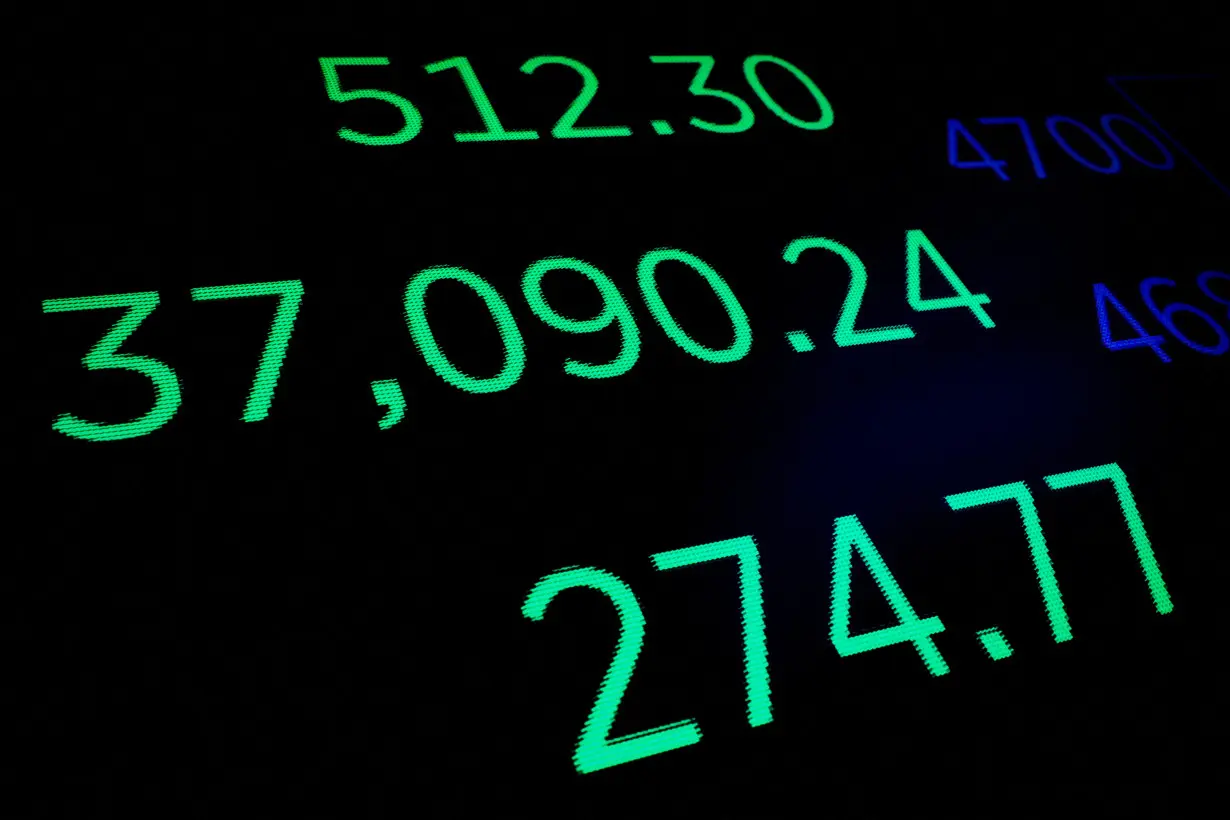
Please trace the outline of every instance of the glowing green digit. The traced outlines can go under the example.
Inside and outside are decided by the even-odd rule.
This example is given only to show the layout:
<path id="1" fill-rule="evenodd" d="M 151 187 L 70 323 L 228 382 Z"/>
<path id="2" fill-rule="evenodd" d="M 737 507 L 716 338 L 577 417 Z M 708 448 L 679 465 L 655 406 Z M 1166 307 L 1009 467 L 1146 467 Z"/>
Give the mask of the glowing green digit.
<path id="1" fill-rule="evenodd" d="M 916 311 L 927 311 L 961 307 L 968 308 L 985 328 L 994 328 L 995 324 L 982 305 L 990 302 L 990 297 L 982 293 L 972 294 L 964 283 L 921 230 L 907 230 L 906 241 L 907 302 Z M 950 297 L 924 299 L 921 295 L 921 262 L 920 251 L 925 253 L 938 268 L 958 295 Z"/>
<path id="2" fill-rule="evenodd" d="M 745 676 L 749 724 L 753 726 L 763 725 L 772 721 L 768 658 L 766 645 L 759 554 L 754 540 L 750 535 L 737 538 L 653 554 L 650 559 L 658 570 L 666 570 L 726 558 L 738 558 L 745 659 Z"/>
<path id="3" fill-rule="evenodd" d="M 1072 639 L 1072 634 L 1064 605 L 1032 494 L 1023 481 L 946 496 L 946 500 L 952 510 L 958 510 L 1007 501 L 1015 502 L 1019 511 L 1055 641 L 1062 642 Z"/>
<path id="4" fill-rule="evenodd" d="M 266 296 L 279 296 L 278 306 L 242 417 L 245 422 L 260 421 L 267 417 L 302 299 L 304 290 L 300 280 L 283 280 L 270 282 L 193 288 L 191 294 L 193 300 L 212 300 Z"/>
<path id="5" fill-rule="evenodd" d="M 117 369 L 134 371 L 150 379 L 153 384 L 155 397 L 153 406 L 143 415 L 123 423 L 98 423 L 81 419 L 72 414 L 61 413 L 52 425 L 53 429 L 67 436 L 92 441 L 111 441 L 144 436 L 165 425 L 176 413 L 181 401 L 180 386 L 175 372 L 166 364 L 150 357 L 117 353 L 120 346 L 153 311 L 160 301 L 157 292 L 134 292 L 130 293 L 43 300 L 43 312 L 49 313 L 99 309 L 129 308 L 81 361 L 87 370 Z"/>
<path id="6" fill-rule="evenodd" d="M 512 313 L 498 291 L 476 274 L 459 267 L 435 266 L 422 270 L 408 282 L 404 296 L 405 316 L 412 338 L 427 362 L 441 378 L 459 389 L 475 393 L 487 393 L 505 390 L 517 382 L 524 371 L 525 361 L 524 342 Z M 461 371 L 451 363 L 436 342 L 426 315 L 425 294 L 431 283 L 442 279 L 451 279 L 467 285 L 482 298 L 497 325 L 504 346 L 505 360 L 500 372 L 489 378 L 476 378 Z"/>
<path id="7" fill-rule="evenodd" d="M 945 627 L 937 616 L 919 618 L 857 517 L 851 514 L 835 519 L 833 579 L 831 602 L 830 637 L 837 652 L 844 657 L 902 643 L 913 643 L 928 671 L 936 677 L 950 671 L 931 635 L 944 631 Z M 900 624 L 856 635 L 850 634 L 850 611 L 853 551 L 858 553 L 898 619 Z"/>
<path id="8" fill-rule="evenodd" d="M 598 80 L 593 71 L 578 61 L 563 56 L 539 56 L 526 61 L 521 67 L 521 71 L 527 74 L 531 74 L 542 65 L 551 64 L 563 65 L 576 71 L 582 78 L 582 90 L 554 126 L 551 133 L 554 138 L 616 137 L 631 135 L 631 129 L 625 126 L 600 126 L 574 127 L 577 120 L 596 94 L 598 87 Z"/>
<path id="9" fill-rule="evenodd" d="M 331 101 L 343 103 L 359 99 L 373 99 L 389 103 L 398 109 L 404 120 L 404 126 L 392 135 L 375 135 L 367 134 L 345 127 L 339 128 L 338 135 L 343 139 L 364 145 L 381 146 L 401 144 L 414 138 L 422 129 L 422 117 L 414 105 L 407 99 L 391 92 L 374 89 L 357 89 L 342 92 L 337 66 L 388 66 L 390 61 L 385 57 L 321 57 L 319 62 L 323 75 L 327 96 Z"/>
<path id="10" fill-rule="evenodd" d="M 603 364 L 589 364 L 570 359 L 565 359 L 564 370 L 569 374 L 585 378 L 609 378 L 625 374 L 637 361 L 640 345 L 639 332 L 630 309 L 616 285 L 596 267 L 582 260 L 566 257 L 549 257 L 531 264 L 524 275 L 522 285 L 525 297 L 532 310 L 543 322 L 556 329 L 572 333 L 594 333 L 609 327 L 614 322 L 618 322 L 623 339 L 620 351 L 613 361 Z M 602 311 L 593 319 L 576 319 L 559 314 L 547 303 L 541 287 L 543 277 L 549 271 L 557 269 L 571 270 L 583 274 L 595 285 L 602 297 L 604 305 Z"/>
<path id="11" fill-rule="evenodd" d="M 662 248 L 646 252 L 638 263 L 638 281 L 647 307 L 669 337 L 685 351 L 705 362 L 724 363 L 740 360 L 749 352 L 752 342 L 751 328 L 745 312 L 728 285 L 713 268 L 697 256 L 678 249 Z M 704 277 L 722 303 L 733 325 L 734 339 L 728 348 L 715 350 L 700 344 L 691 338 L 675 321 L 658 292 L 655 278 L 657 264 L 669 260 L 679 261 L 690 266 Z"/>
<path id="12" fill-rule="evenodd" d="M 530 140 L 539 138 L 539 134 L 533 130 L 519 130 L 509 131 L 504 128 L 495 111 L 467 57 L 461 56 L 431 63 L 424 65 L 424 70 L 429 74 L 451 69 L 457 69 L 487 131 L 480 132 L 454 132 L 455 141 L 464 142 L 518 140 Z"/>
<path id="13" fill-rule="evenodd" d="M 833 335 L 838 346 L 848 346 L 913 338 L 915 333 L 907 324 L 860 330 L 853 328 L 865 292 L 868 275 L 864 265 L 857 255 L 847 247 L 836 241 L 819 237 L 804 237 L 792 241 L 783 252 L 783 259 L 792 264 L 796 263 L 803 251 L 813 248 L 821 248 L 837 254 L 846 264 L 850 272 L 850 284 Z"/>
<path id="14" fill-rule="evenodd" d="M 714 57 L 705 54 L 697 56 L 650 56 L 651 62 L 661 64 L 678 64 L 697 63 L 698 68 L 688 89 L 693 95 L 714 97 L 728 102 L 738 110 L 739 118 L 736 122 L 728 124 L 711 123 L 692 116 L 690 124 L 700 129 L 720 133 L 735 133 L 745 131 L 753 126 L 755 119 L 754 112 L 746 101 L 728 92 L 704 87 L 715 63 Z"/>
<path id="15" fill-rule="evenodd" d="M 694 719 L 685 719 L 619 738 L 609 739 L 617 709 L 629 683 L 644 640 L 645 621 L 641 608 L 629 586 L 612 573 L 596 568 L 566 567 L 540 579 L 531 590 L 522 607 L 522 615 L 536 621 L 543 619 L 547 605 L 561 592 L 572 587 L 587 587 L 606 595 L 613 603 L 619 616 L 620 630 L 613 659 L 600 686 L 596 700 L 581 732 L 573 759 L 578 773 L 589 773 L 697 743 L 701 740 L 701 733 Z"/>
<path id="16" fill-rule="evenodd" d="M 1113 486 L 1157 612 L 1162 615 L 1173 611 L 1173 604 L 1126 476 L 1116 462 L 1103 465 L 1045 476 L 1044 480 L 1051 489 L 1058 490 L 1100 481 L 1110 481 Z"/>
<path id="17" fill-rule="evenodd" d="M 834 113 L 832 107 L 818 86 L 803 72 L 792 64 L 782 59 L 769 55 L 753 55 L 746 58 L 743 65 L 744 74 L 749 84 L 765 105 L 780 118 L 797 127 L 807 130 L 821 130 L 829 128 L 834 123 Z M 820 117 L 814 121 L 805 121 L 784 110 L 768 93 L 759 79 L 756 69 L 759 63 L 768 62 L 784 68 L 803 84 L 813 96 L 820 108 Z"/>

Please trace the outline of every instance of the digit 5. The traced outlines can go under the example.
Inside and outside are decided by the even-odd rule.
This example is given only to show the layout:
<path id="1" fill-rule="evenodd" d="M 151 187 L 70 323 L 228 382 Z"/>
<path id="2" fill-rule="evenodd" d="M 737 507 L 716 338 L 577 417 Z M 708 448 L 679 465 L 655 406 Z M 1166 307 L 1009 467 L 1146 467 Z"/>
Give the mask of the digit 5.
<path id="1" fill-rule="evenodd" d="M 391 92 L 374 89 L 357 89 L 342 92 L 337 66 L 388 66 L 389 60 L 385 57 L 320 57 L 319 62 L 322 70 L 327 95 L 330 100 L 337 102 L 346 102 L 358 99 L 374 99 L 387 102 L 398 108 L 404 118 L 404 126 L 396 133 L 389 135 L 370 135 L 343 126 L 337 133 L 343 139 L 361 144 L 379 146 L 400 144 L 413 139 L 421 130 L 422 118 L 419 112 L 409 100 Z"/>

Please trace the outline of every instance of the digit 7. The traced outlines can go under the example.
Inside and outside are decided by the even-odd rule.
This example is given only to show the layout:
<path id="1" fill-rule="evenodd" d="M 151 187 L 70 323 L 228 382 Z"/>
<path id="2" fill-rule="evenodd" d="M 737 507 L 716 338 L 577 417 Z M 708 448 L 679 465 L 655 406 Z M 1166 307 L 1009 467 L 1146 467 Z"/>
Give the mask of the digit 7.
<path id="1" fill-rule="evenodd" d="M 1013 124 L 1018 126 L 1024 139 L 1027 151 L 1033 165 L 1037 178 L 1046 178 L 1046 173 L 1036 146 L 1026 121 L 1019 117 L 1004 117 L 1002 118 L 980 118 L 979 123 L 986 125 Z"/>
<path id="2" fill-rule="evenodd" d="M 770 688 L 758 547 L 751 535 L 737 538 L 653 554 L 650 558 L 657 570 L 666 570 L 726 558 L 738 558 L 744 644 L 745 674 L 749 723 L 752 727 L 772 722 Z"/>
<path id="3" fill-rule="evenodd" d="M 1167 614 L 1173 610 L 1171 599 L 1125 474 L 1115 462 L 1103 465 L 1045 476 L 1044 480 L 1051 489 L 1058 490 L 1099 481 L 1107 480 L 1112 483 L 1130 534 L 1156 609 L 1159 614 Z"/>
<path id="4" fill-rule="evenodd" d="M 192 288 L 191 295 L 193 300 L 212 300 L 266 296 L 279 296 L 279 303 L 242 417 L 245 422 L 260 421 L 267 417 L 304 291 L 301 280 L 284 280 L 271 282 Z"/>
<path id="5" fill-rule="evenodd" d="M 1006 501 L 1015 501 L 1020 514 L 1055 641 L 1062 642 L 1072 639 L 1071 629 L 1047 547 L 1040 520 L 1031 492 L 1022 481 L 1008 484 L 946 496 L 946 500 L 952 510 L 958 510 Z"/>

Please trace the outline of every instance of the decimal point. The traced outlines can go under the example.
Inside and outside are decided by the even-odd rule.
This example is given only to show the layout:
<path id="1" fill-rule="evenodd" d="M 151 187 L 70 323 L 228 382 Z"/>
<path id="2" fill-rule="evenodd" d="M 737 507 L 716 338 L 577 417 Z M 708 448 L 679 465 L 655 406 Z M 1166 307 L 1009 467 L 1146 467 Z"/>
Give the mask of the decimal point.
<path id="1" fill-rule="evenodd" d="M 674 133 L 672 126 L 667 121 L 661 120 L 651 120 L 651 126 L 658 135 L 670 135 Z"/>
<path id="2" fill-rule="evenodd" d="M 787 332 L 786 337 L 791 346 L 798 352 L 807 352 L 815 350 L 815 346 L 807 333 L 803 331 L 796 330 Z"/>
<path id="3" fill-rule="evenodd" d="M 1000 630 L 994 627 L 978 630 L 977 635 L 988 655 L 995 661 L 1001 660 L 1009 657 L 1013 654 L 1013 650 Z"/>

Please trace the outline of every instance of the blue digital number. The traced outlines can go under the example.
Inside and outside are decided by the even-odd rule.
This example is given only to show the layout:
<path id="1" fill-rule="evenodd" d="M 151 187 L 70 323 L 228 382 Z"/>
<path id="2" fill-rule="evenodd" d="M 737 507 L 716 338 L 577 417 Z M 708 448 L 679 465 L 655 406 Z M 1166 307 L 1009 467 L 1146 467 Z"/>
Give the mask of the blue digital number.
<path id="1" fill-rule="evenodd" d="M 1173 154 L 1167 149 L 1163 143 L 1137 122 L 1125 116 L 1116 114 L 1107 114 L 1102 117 L 1100 121 L 1103 130 L 1115 143 L 1117 147 L 1137 162 L 1147 167 L 1159 170 L 1168 170 L 1173 168 L 1175 163 Z M 1146 160 L 1126 145 L 1112 128 L 1111 123 L 1117 121 L 1125 122 L 1147 139 L 1160 151 L 1164 158 L 1161 163 L 1154 163 Z"/>
<path id="2" fill-rule="evenodd" d="M 1230 300 L 1219 297 L 1213 293 L 1209 286 L 1209 282 L 1214 279 L 1219 279 L 1230 281 L 1230 275 L 1220 271 L 1210 270 L 1200 274 L 1197 279 L 1197 285 L 1209 299 L 1220 304 L 1230 307 Z M 1227 309 L 1227 318 L 1230 319 L 1230 309 Z"/>
<path id="3" fill-rule="evenodd" d="M 1099 173 L 1112 174 L 1119 172 L 1121 164 L 1117 155 L 1109 145 L 1091 129 L 1074 119 L 1062 116 L 1051 116 L 1046 119 L 1047 128 L 1058 145 L 1072 158 L 1089 169 Z M 1059 133 L 1057 127 L 1058 123 L 1065 123 L 1079 128 L 1105 152 L 1110 161 L 1108 165 L 1104 166 L 1095 165 L 1075 151 Z"/>
<path id="4" fill-rule="evenodd" d="M 993 159 L 980 144 L 958 120 L 951 118 L 948 122 L 948 157 L 949 163 L 952 167 L 964 169 L 979 168 L 990 168 L 996 172 L 1002 180 L 1008 181 L 1009 177 L 1002 169 L 1006 161 Z M 967 142 L 981 157 L 981 161 L 958 160 L 958 152 L 957 139 L 958 135 L 963 136 Z"/>
<path id="5" fill-rule="evenodd" d="M 1230 336 L 1209 314 L 1191 305 L 1176 302 L 1163 309 L 1158 308 L 1152 296 L 1152 289 L 1159 286 L 1175 287 L 1175 281 L 1159 277 L 1151 277 L 1141 281 L 1140 290 L 1142 298 L 1148 308 L 1175 338 L 1193 350 L 1209 355 L 1221 355 L 1230 349 Z M 1219 344 L 1212 346 L 1202 345 L 1186 337 L 1175 325 L 1171 319 L 1172 314 L 1186 311 L 1198 316 L 1210 326 L 1219 337 Z"/>
<path id="6" fill-rule="evenodd" d="M 1016 117 L 1007 117 L 1005 118 L 980 118 L 979 122 L 986 125 L 1011 124 L 1018 126 L 1024 139 L 1027 151 L 1033 165 L 1037 178 L 1046 178 L 1046 173 L 1030 130 L 1024 118 Z"/>
<path id="7" fill-rule="evenodd" d="M 1146 346 L 1152 349 L 1165 364 L 1172 360 L 1161 348 L 1165 341 L 1164 337 L 1147 333 L 1141 325 L 1127 310 L 1104 284 L 1098 283 L 1093 285 L 1098 321 L 1104 346 L 1111 350 L 1120 350 Z M 1119 314 L 1138 334 L 1137 338 L 1121 340 L 1113 340 L 1111 336 L 1106 304 L 1108 301 Z"/>

